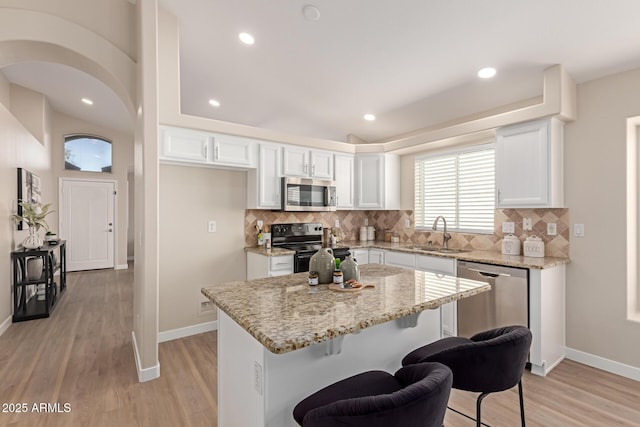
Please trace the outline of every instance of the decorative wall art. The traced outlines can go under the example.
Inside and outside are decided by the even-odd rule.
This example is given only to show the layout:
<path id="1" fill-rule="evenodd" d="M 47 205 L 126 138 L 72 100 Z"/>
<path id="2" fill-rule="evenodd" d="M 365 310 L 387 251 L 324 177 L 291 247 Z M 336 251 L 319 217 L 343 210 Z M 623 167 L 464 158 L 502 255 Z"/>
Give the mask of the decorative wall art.
<path id="1" fill-rule="evenodd" d="M 40 178 L 35 174 L 23 168 L 17 168 L 17 200 L 18 198 L 17 214 L 22 217 L 23 211 L 23 207 L 18 203 L 22 202 L 26 202 L 34 204 L 41 204 L 41 185 Z M 26 228 L 22 221 L 18 221 L 17 226 L 18 230 L 22 230 Z"/>

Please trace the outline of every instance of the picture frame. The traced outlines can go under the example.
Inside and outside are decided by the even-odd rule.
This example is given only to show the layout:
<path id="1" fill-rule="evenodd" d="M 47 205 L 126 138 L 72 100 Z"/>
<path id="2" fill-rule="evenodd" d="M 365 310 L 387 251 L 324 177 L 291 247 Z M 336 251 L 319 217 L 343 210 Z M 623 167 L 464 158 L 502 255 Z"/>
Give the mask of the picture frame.
<path id="1" fill-rule="evenodd" d="M 23 168 L 17 168 L 17 198 L 18 202 L 17 209 L 17 215 L 23 215 L 23 207 L 18 203 L 22 202 L 37 203 L 41 203 L 41 182 L 38 175 Z M 17 224 L 17 229 L 22 230 L 28 227 L 20 220 Z"/>

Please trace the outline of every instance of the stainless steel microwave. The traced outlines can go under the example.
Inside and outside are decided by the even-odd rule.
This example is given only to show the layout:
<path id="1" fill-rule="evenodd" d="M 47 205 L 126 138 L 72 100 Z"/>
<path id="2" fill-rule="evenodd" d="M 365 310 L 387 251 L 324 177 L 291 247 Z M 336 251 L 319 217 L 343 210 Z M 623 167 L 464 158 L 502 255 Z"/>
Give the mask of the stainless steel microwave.
<path id="1" fill-rule="evenodd" d="M 336 211 L 336 186 L 334 181 L 317 180 L 304 178 L 298 178 L 282 177 L 282 211 Z"/>

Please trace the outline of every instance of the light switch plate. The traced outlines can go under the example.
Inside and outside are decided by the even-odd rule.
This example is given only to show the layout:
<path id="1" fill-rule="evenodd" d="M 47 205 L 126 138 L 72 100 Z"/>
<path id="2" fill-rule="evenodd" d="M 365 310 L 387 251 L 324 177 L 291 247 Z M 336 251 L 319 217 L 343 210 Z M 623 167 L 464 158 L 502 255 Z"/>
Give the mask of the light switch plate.
<path id="1" fill-rule="evenodd" d="M 339 228 L 340 227 L 340 223 L 339 219 L 336 219 L 334 222 L 334 226 L 335 228 Z"/>
<path id="2" fill-rule="evenodd" d="M 515 226 L 514 222 L 504 222 L 502 225 L 502 232 L 505 233 L 514 233 L 515 231 Z"/>
<path id="3" fill-rule="evenodd" d="M 531 231 L 532 229 L 532 219 L 530 218 L 523 218 L 523 230 L 526 231 Z"/>
<path id="4" fill-rule="evenodd" d="M 557 223 L 548 223 L 547 226 L 547 235 L 552 236 L 558 235 L 557 234 Z"/>
<path id="5" fill-rule="evenodd" d="M 579 237 L 584 237 L 584 224 L 574 224 L 574 236 Z"/>
<path id="6" fill-rule="evenodd" d="M 410 228 L 411 226 L 410 221 L 411 220 L 407 219 L 406 218 L 404 226 L 406 228 Z"/>
<path id="7" fill-rule="evenodd" d="M 210 220 L 208 223 L 208 231 L 209 233 L 213 233 L 216 232 L 217 227 L 216 222 L 217 221 Z"/>

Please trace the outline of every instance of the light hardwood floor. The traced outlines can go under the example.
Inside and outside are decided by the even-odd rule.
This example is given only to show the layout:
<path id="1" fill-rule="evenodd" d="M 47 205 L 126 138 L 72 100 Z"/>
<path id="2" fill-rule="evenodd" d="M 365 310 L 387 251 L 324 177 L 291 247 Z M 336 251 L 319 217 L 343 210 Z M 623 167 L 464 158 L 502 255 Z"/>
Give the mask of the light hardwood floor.
<path id="1" fill-rule="evenodd" d="M 30 412 L 34 404 L 49 403 L 71 404 L 71 413 L 0 413 L 0 426 L 216 426 L 217 401 L 216 378 L 216 332 L 209 333 L 161 344 L 159 348 L 161 375 L 159 379 L 145 383 L 138 382 L 131 344 L 132 310 L 132 269 L 116 271 L 108 270 L 68 274 L 68 291 L 50 318 L 14 324 L 0 338 L 0 404 L 26 403 Z M 528 426 L 640 426 L 640 383 L 610 374 L 570 361 L 564 361 L 545 379 L 527 373 L 524 378 L 525 406 Z M 493 426 L 519 426 L 517 391 L 513 390 L 486 397 L 483 405 L 485 422 Z M 453 390 L 450 406 L 471 415 L 475 412 L 475 395 Z M 445 422 L 446 427 L 472 427 L 475 423 L 448 410 Z"/>

